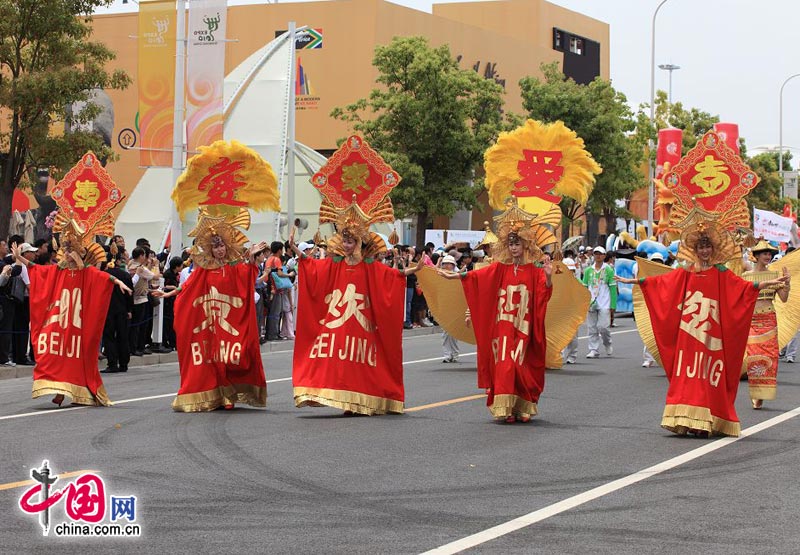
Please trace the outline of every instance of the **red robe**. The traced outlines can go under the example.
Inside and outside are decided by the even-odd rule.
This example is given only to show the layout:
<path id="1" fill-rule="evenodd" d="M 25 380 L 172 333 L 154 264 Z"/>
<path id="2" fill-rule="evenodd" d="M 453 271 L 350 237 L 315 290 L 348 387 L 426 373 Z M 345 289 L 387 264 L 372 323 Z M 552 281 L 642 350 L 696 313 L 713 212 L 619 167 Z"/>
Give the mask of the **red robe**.
<path id="1" fill-rule="evenodd" d="M 537 402 L 544 387 L 546 346 L 545 323 L 546 307 L 552 293 L 552 287 L 547 287 L 545 271 L 531 264 L 517 266 L 497 263 L 468 273 L 462 281 L 477 342 L 478 356 L 478 387 L 488 388 L 487 405 L 494 417 L 537 415 Z"/>
<path id="2" fill-rule="evenodd" d="M 196 267 L 176 298 L 174 309 L 174 325 L 180 369 L 181 382 L 178 394 L 172 404 L 173 410 L 188 412 L 213 410 L 222 406 L 238 402 L 260 407 L 266 406 L 266 381 L 260 352 L 259 333 L 255 312 L 254 291 L 257 270 L 254 265 L 239 263 L 212 270 Z"/>
<path id="3" fill-rule="evenodd" d="M 114 285 L 109 275 L 92 266 L 79 270 L 61 269 L 54 265 L 37 265 L 29 268 L 30 284 L 30 319 L 31 335 L 36 361 L 32 394 L 33 398 L 49 394 L 62 394 L 70 396 L 74 404 L 91 405 L 110 405 L 98 368 L 98 358 L 101 339 L 112 291 Z"/>
<path id="4" fill-rule="evenodd" d="M 723 267 L 715 267 L 702 272 L 677 270 L 655 277 L 648 277 L 641 283 L 643 295 L 653 324 L 653 331 L 669 384 L 661 427 L 684 435 L 690 429 L 725 435 L 739 436 L 740 426 L 734 405 L 739 383 L 741 366 L 748 338 L 750 324 L 758 293 L 753 284 L 745 281 Z"/>
<path id="5" fill-rule="evenodd" d="M 294 394 L 296 406 L 325 405 L 364 414 L 402 413 L 404 408 L 402 348 L 402 329 L 405 305 L 405 278 L 403 274 L 380 263 L 367 260 L 351 267 L 339 257 L 332 259 L 314 260 L 307 257 L 300 260 L 298 276 L 298 310 L 293 369 Z"/>

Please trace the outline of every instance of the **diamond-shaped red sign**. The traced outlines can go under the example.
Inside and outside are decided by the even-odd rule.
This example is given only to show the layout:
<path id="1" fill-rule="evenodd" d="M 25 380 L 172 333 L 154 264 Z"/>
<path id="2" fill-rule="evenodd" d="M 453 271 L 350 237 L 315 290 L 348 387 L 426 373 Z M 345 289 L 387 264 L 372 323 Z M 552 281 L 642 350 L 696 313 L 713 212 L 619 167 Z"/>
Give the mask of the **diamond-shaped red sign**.
<path id="1" fill-rule="evenodd" d="M 115 184 L 108 173 L 102 166 L 94 153 L 90 151 L 83 156 L 80 160 L 51 191 L 51 195 L 61 209 L 88 230 L 92 228 L 124 198 L 120 190 Z"/>
<path id="2" fill-rule="evenodd" d="M 312 183 L 328 201 L 338 208 L 343 209 L 352 203 L 354 194 L 359 207 L 367 213 L 374 209 L 383 198 L 400 182 L 401 178 L 363 138 L 351 135 L 312 178 Z"/>
<path id="3" fill-rule="evenodd" d="M 742 160 L 736 152 L 732 149 L 714 132 L 708 132 L 702 138 L 679 162 L 664 175 L 663 182 L 674 194 L 678 202 L 689 209 L 696 205 L 711 213 L 724 213 L 736 207 L 741 199 L 749 193 L 758 183 L 758 176 Z"/>

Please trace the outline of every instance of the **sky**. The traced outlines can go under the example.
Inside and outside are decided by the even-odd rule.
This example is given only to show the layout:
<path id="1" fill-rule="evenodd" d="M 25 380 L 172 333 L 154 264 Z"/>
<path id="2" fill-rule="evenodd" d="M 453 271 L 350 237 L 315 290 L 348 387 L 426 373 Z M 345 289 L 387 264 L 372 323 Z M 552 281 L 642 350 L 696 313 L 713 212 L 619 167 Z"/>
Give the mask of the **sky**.
<path id="1" fill-rule="evenodd" d="M 780 141 L 779 99 L 781 86 L 788 77 L 800 73 L 800 2 L 793 0 L 668 0 L 657 13 L 655 64 L 676 64 L 681 67 L 672 74 L 672 99 L 688 108 L 694 107 L 720 117 L 722 121 L 737 123 L 751 155 L 757 146 L 776 148 Z M 614 87 L 625 94 L 634 108 L 650 99 L 650 55 L 652 17 L 660 0 L 550 0 L 552 3 L 608 23 L 610 27 L 610 73 Z M 796 159 L 800 159 L 800 76 L 786 83 L 783 94 L 783 149 L 790 148 Z M 426 0 L 390 0 L 394 3 L 430 13 L 433 2 Z M 668 90 L 668 72 L 656 68 L 655 81 L 656 89 Z M 253 0 L 230 0 L 229 5 L 266 2 Z"/>

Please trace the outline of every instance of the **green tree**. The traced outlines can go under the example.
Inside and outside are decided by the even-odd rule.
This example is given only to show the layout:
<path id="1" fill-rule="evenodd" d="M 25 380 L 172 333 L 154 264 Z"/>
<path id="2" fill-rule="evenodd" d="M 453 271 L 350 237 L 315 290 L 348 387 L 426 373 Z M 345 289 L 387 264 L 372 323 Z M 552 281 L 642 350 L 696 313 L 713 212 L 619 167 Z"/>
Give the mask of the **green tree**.
<path id="1" fill-rule="evenodd" d="M 649 118 L 649 104 L 640 104 L 636 117 L 636 128 L 635 141 L 642 149 L 646 149 L 648 139 L 652 139 L 654 146 L 658 141 L 657 130 L 669 127 L 673 127 L 683 130 L 682 141 L 682 156 L 692 149 L 703 135 L 713 129 L 714 124 L 719 122 L 719 116 L 708 113 L 695 108 L 684 108 L 683 104 L 679 102 L 669 104 L 666 91 L 657 90 L 655 100 L 655 125 L 651 125 Z M 655 148 L 651 154 L 653 162 L 655 160 Z"/>
<path id="2" fill-rule="evenodd" d="M 624 95 L 612 87 L 610 82 L 597 78 L 588 85 L 580 85 L 571 79 L 567 79 L 555 63 L 541 65 L 543 78 L 525 77 L 520 82 L 523 105 L 530 118 L 548 123 L 560 120 L 583 139 L 587 149 L 604 170 L 599 176 L 588 202 L 588 212 L 605 218 L 612 225 L 614 217 L 630 215 L 627 210 L 618 206 L 618 201 L 627 199 L 633 191 L 645 186 L 645 179 L 639 168 L 643 160 L 643 151 L 637 144 L 631 134 L 635 129 L 636 121 Z M 565 198 L 562 202 L 562 209 L 570 221 L 582 215 L 581 207 L 574 200 Z"/>
<path id="3" fill-rule="evenodd" d="M 30 186 L 36 182 L 36 170 L 41 167 L 53 169 L 56 175 L 65 170 L 90 148 L 103 158 L 111 154 L 99 136 L 86 132 L 52 133 L 58 123 L 65 123 L 67 107 L 78 101 L 89 101 L 92 89 L 117 89 L 126 87 L 131 80 L 122 70 L 106 71 L 106 64 L 115 58 L 114 53 L 101 43 L 91 41 L 91 15 L 98 7 L 110 5 L 113 0 L 0 0 L 0 148 L 0 238 L 8 234 L 13 193 L 18 186 Z M 79 112 L 71 116 L 72 123 L 87 123 L 97 115 L 99 108 L 90 101 Z"/>
<path id="4" fill-rule="evenodd" d="M 459 209 L 472 209 L 483 186 L 474 176 L 484 152 L 496 137 L 502 122 L 502 87 L 492 80 L 486 79 L 471 70 L 461 70 L 446 45 L 432 49 L 424 37 L 395 37 L 390 44 L 376 47 L 373 63 L 379 73 L 376 81 L 381 87 L 372 90 L 368 98 L 332 111 L 333 117 L 347 122 L 376 148 L 404 179 L 391 195 L 398 217 L 416 216 L 417 244 L 423 244 L 425 229 L 435 215 L 451 216 Z"/>
<path id="5" fill-rule="evenodd" d="M 748 202 L 751 212 L 753 207 L 766 210 L 781 212 L 787 199 L 782 197 L 782 191 L 783 183 L 778 169 L 779 163 L 779 154 L 775 152 L 765 152 L 746 159 L 747 164 L 759 176 L 759 182 L 746 198 Z M 791 156 L 790 152 L 785 152 L 783 158 L 783 169 L 791 172 Z"/>

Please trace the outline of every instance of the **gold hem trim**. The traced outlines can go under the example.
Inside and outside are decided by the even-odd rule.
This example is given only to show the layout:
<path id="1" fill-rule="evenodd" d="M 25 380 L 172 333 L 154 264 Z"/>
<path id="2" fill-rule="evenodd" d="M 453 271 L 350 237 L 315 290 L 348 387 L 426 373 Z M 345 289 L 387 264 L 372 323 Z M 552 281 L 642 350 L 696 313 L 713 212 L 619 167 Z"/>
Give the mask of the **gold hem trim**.
<path id="1" fill-rule="evenodd" d="M 771 400 L 775 400 L 777 396 L 777 386 L 750 386 L 749 391 L 750 399 Z"/>
<path id="2" fill-rule="evenodd" d="M 229 404 L 245 404 L 255 407 L 266 407 L 267 393 L 266 387 L 261 387 L 248 384 L 234 384 L 230 386 L 223 386 L 210 390 L 196 393 L 178 394 L 172 403 L 172 409 L 179 412 L 198 412 L 211 411 Z"/>
<path id="3" fill-rule="evenodd" d="M 499 394 L 494 396 L 492 405 L 488 406 L 493 417 L 498 418 L 511 416 L 532 417 L 538 415 L 538 407 L 537 403 L 526 400 L 514 394 Z"/>
<path id="4" fill-rule="evenodd" d="M 404 410 L 404 402 L 345 390 L 339 390 L 322 388 L 294 387 L 293 392 L 296 407 L 311 406 L 327 406 L 370 416 L 389 413 L 403 414 Z"/>
<path id="5" fill-rule="evenodd" d="M 32 390 L 32 399 L 51 394 L 56 395 L 60 394 L 68 396 L 72 399 L 72 404 L 91 406 L 113 406 L 103 385 L 100 385 L 96 394 L 94 394 L 86 387 L 77 385 L 70 383 L 39 379 L 40 380 L 34 380 Z"/>
<path id="6" fill-rule="evenodd" d="M 741 431 L 741 426 L 739 422 L 732 422 L 712 415 L 709 408 L 679 404 L 677 405 L 667 405 L 664 410 L 661 426 L 674 433 L 684 436 L 690 429 L 706 431 L 713 435 L 724 435 L 738 437 Z"/>

